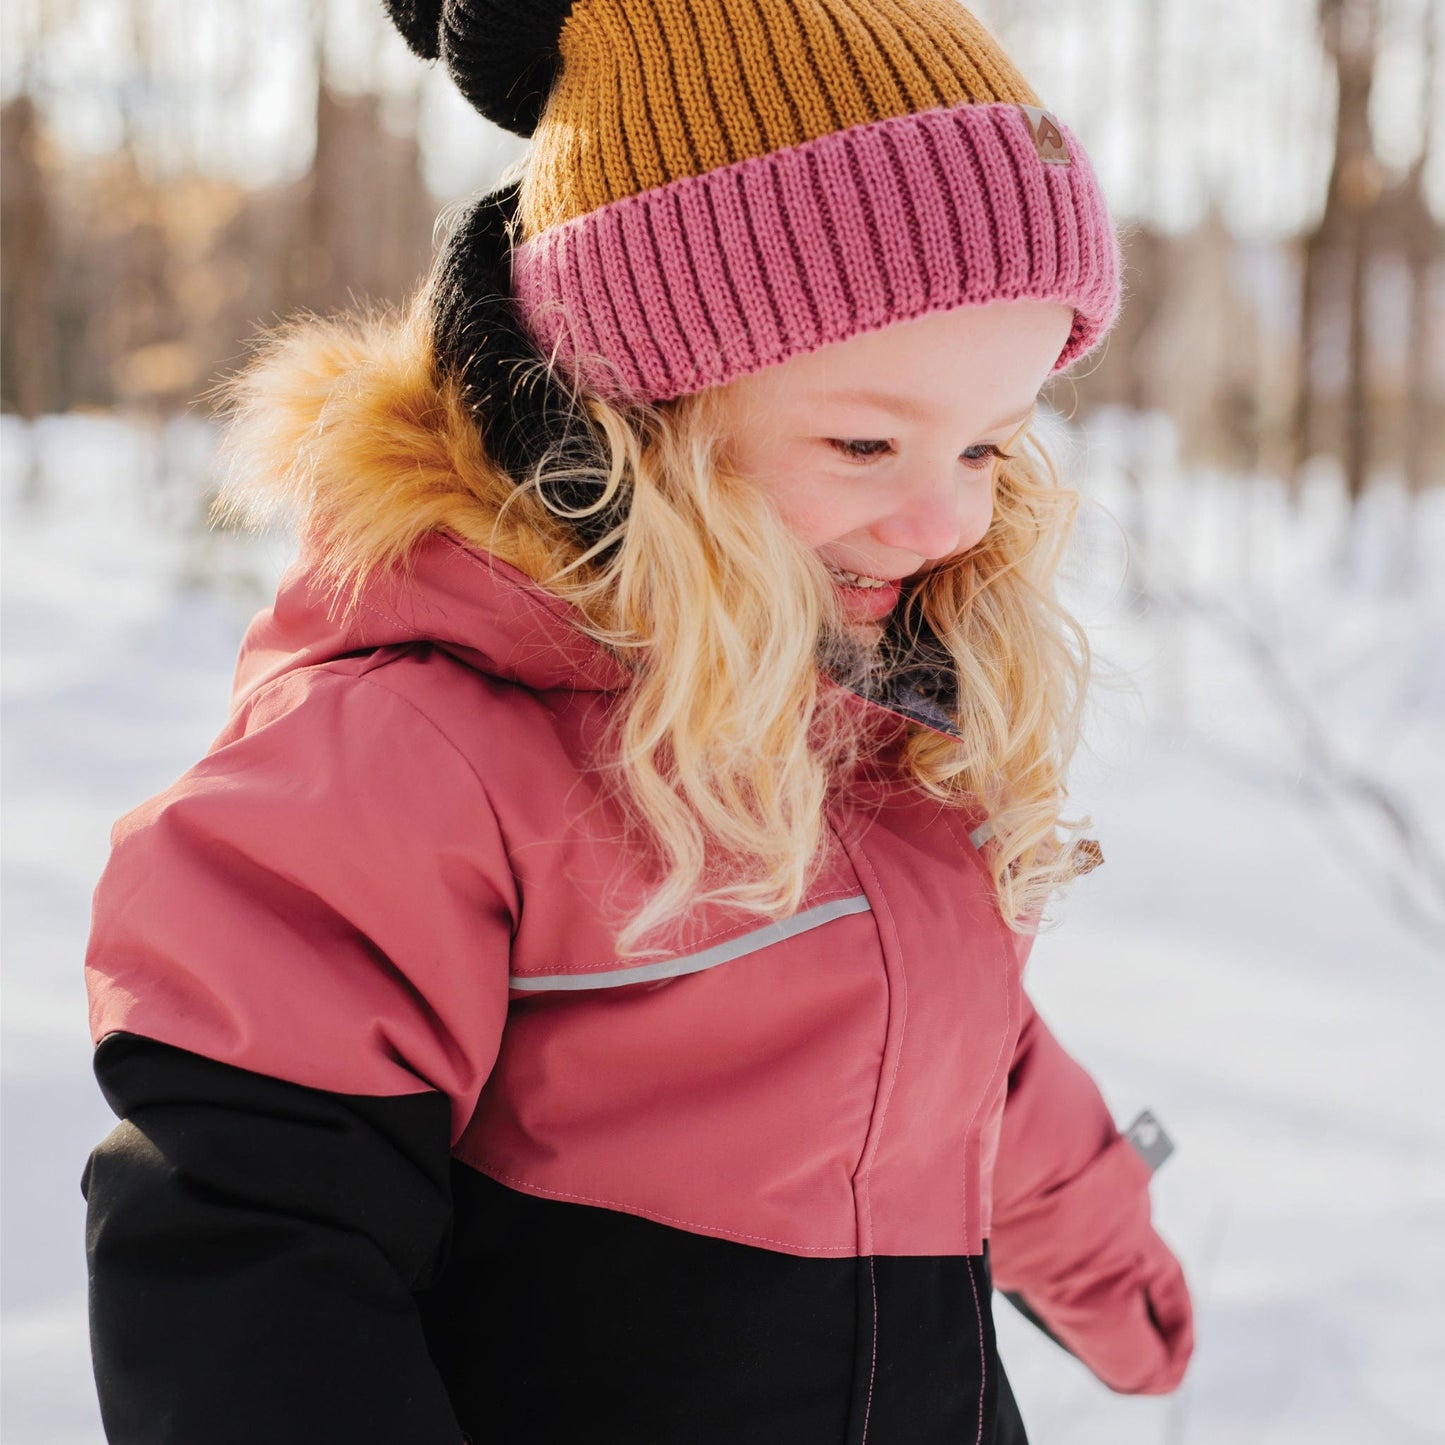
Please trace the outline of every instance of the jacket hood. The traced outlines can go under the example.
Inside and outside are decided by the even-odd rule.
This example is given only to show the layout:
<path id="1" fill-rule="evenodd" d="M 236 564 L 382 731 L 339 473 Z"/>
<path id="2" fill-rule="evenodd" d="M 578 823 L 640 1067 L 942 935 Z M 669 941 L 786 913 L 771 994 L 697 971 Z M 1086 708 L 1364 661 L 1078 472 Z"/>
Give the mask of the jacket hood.
<path id="1" fill-rule="evenodd" d="M 324 564 L 314 544 L 308 544 L 281 580 L 274 604 L 256 615 L 244 636 L 233 681 L 232 706 L 238 706 L 260 687 L 293 669 L 321 663 L 354 652 L 426 640 L 474 668 L 535 690 L 612 691 L 624 686 L 627 671 L 606 650 L 579 630 L 573 606 L 538 585 L 512 565 L 449 534 L 435 532 L 419 542 L 406 575 L 368 575 L 354 607 L 344 617 L 322 579 Z"/>
<path id="2" fill-rule="evenodd" d="M 283 518 L 295 524 L 300 540 L 298 555 L 281 579 L 273 604 L 255 615 L 244 636 L 233 679 L 232 708 L 284 673 L 363 650 L 426 641 L 482 671 L 533 689 L 612 690 L 623 687 L 628 673 L 613 655 L 581 630 L 578 610 L 490 549 L 491 517 L 479 499 L 496 493 L 495 478 L 472 419 L 453 392 L 438 384 L 432 373 L 424 312 L 417 303 L 406 311 L 378 310 L 359 316 L 298 316 L 263 334 L 246 366 L 215 390 L 223 404 L 222 480 L 212 520 L 260 528 Z M 535 547 L 539 568 L 548 559 Z"/>
<path id="3" fill-rule="evenodd" d="M 583 619 L 573 604 L 535 583 L 527 568 L 533 561 L 540 576 L 554 557 L 515 524 L 505 534 L 522 567 L 493 551 L 496 473 L 458 391 L 434 377 L 421 296 L 405 310 L 323 318 L 303 314 L 263 334 L 250 361 L 216 390 L 229 413 L 221 452 L 225 472 L 212 519 L 263 526 L 286 514 L 299 525 L 300 553 L 281 581 L 274 603 L 256 615 L 244 636 L 233 680 L 232 708 L 284 673 L 360 651 L 425 640 L 477 669 L 533 689 L 615 690 L 625 686 L 628 671 L 616 657 L 582 630 Z M 888 713 L 954 735 L 947 690 L 954 677 L 941 648 L 916 639 L 894 648 L 897 664 L 884 692 L 865 698 Z"/>

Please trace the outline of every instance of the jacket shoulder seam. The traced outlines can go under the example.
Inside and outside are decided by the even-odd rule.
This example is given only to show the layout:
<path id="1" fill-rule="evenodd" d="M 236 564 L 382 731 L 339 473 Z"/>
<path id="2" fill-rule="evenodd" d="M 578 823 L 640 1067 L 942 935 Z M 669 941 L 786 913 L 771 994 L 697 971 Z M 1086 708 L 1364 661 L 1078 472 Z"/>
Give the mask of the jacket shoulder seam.
<path id="1" fill-rule="evenodd" d="M 425 710 L 399 690 L 390 687 L 374 675 L 374 670 L 357 675 L 354 680 L 370 684 L 394 698 L 427 724 L 430 729 L 442 740 L 476 782 L 494 815 L 498 816 L 486 783 L 472 761 L 444 728 Z"/>
<path id="2" fill-rule="evenodd" d="M 303 672 L 322 674 L 342 684 L 368 683 L 392 697 L 421 719 L 436 734 L 472 777 L 496 816 L 496 810 L 486 783 L 468 756 L 442 726 L 426 711 L 404 693 L 385 684 L 375 674 L 381 668 L 374 668 L 362 673 L 351 673 L 337 670 L 337 659 L 330 659 L 298 669 L 289 670 L 265 683 L 245 700 L 248 713 L 273 689 Z M 396 649 L 398 656 L 432 644 L 419 640 L 382 646 Z M 381 646 L 368 651 L 382 651 Z"/>

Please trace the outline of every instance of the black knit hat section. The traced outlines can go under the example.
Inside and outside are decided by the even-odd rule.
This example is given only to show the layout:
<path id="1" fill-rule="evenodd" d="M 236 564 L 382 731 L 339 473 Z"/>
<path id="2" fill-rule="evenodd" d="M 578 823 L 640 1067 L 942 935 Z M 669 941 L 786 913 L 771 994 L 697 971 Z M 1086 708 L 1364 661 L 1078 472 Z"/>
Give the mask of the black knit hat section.
<path id="1" fill-rule="evenodd" d="M 521 181 L 513 181 L 474 202 L 448 240 L 435 276 L 431 305 L 433 350 L 439 372 L 458 377 L 466 403 L 480 430 L 488 454 L 509 477 L 524 479 L 545 458 L 549 470 L 560 464 L 599 468 L 599 440 L 591 419 L 555 381 L 549 366 L 520 323 L 511 295 L 511 248 Z M 571 513 L 583 510 L 597 499 L 583 482 L 551 477 L 542 484 L 547 501 Z M 626 506 L 620 501 L 592 515 L 572 518 L 569 525 L 586 545 L 596 543 L 623 520 Z"/>
<path id="2" fill-rule="evenodd" d="M 560 33 L 574 0 L 412 0 L 382 0 L 393 21 L 413 52 L 425 60 L 442 59 L 465 98 L 484 116 L 516 135 L 531 137 L 560 68 Z"/>
<path id="3" fill-rule="evenodd" d="M 391 18 L 413 52 L 425 60 L 436 60 L 439 55 L 442 0 L 387 0 L 382 0 Z"/>

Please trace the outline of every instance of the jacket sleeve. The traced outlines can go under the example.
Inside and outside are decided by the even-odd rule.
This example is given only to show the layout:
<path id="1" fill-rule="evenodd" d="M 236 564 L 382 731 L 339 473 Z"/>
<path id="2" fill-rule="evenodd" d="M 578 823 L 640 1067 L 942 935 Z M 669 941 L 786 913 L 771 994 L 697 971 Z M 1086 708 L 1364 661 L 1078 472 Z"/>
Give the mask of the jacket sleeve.
<path id="1" fill-rule="evenodd" d="M 1149 1193 L 1150 1169 L 1118 1129 L 1093 1078 L 1061 1046 L 1024 992 L 1023 1022 L 1009 1075 L 995 1168 L 990 1256 L 994 1284 L 1005 1293 L 1016 1293 L 1056 1338 L 1112 1389 L 1129 1394 L 1167 1394 L 1179 1385 L 1193 1349 L 1192 1307 L 1183 1269 L 1152 1226 Z"/>
<path id="2" fill-rule="evenodd" d="M 418 1442 L 422 1445 L 457 1445 L 463 1437 L 417 1321 L 410 1293 L 429 1282 L 442 1261 L 450 1223 L 446 1102 L 442 1095 L 349 1096 L 305 1088 L 129 1034 L 110 1033 L 95 1052 L 95 1071 L 108 1102 L 123 1121 L 91 1154 L 84 1173 L 93 1367 L 108 1441 L 158 1445 L 186 1442 Z"/>
<path id="3" fill-rule="evenodd" d="M 87 967 L 97 1078 L 121 1122 L 93 1152 L 85 1170 L 92 1351 L 103 1418 L 111 1442 L 394 1442 L 457 1445 L 462 1436 L 424 1340 L 411 1295 L 439 1269 L 450 1234 L 449 1155 L 494 1062 L 505 1014 L 514 887 L 489 802 L 471 768 L 412 702 L 379 681 L 316 670 L 271 687 L 241 734 L 216 748 L 165 792 L 119 820 L 94 901 Z"/>

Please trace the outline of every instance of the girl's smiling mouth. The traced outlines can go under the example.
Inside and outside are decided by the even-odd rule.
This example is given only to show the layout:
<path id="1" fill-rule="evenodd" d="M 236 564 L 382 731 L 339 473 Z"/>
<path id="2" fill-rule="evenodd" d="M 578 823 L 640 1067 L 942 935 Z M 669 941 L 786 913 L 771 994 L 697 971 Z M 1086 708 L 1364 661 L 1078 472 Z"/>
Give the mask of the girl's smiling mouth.
<path id="1" fill-rule="evenodd" d="M 856 616 L 868 619 L 881 618 L 893 610 L 901 593 L 901 579 L 884 579 L 851 572 L 829 565 L 828 569 L 850 613 Z"/>

